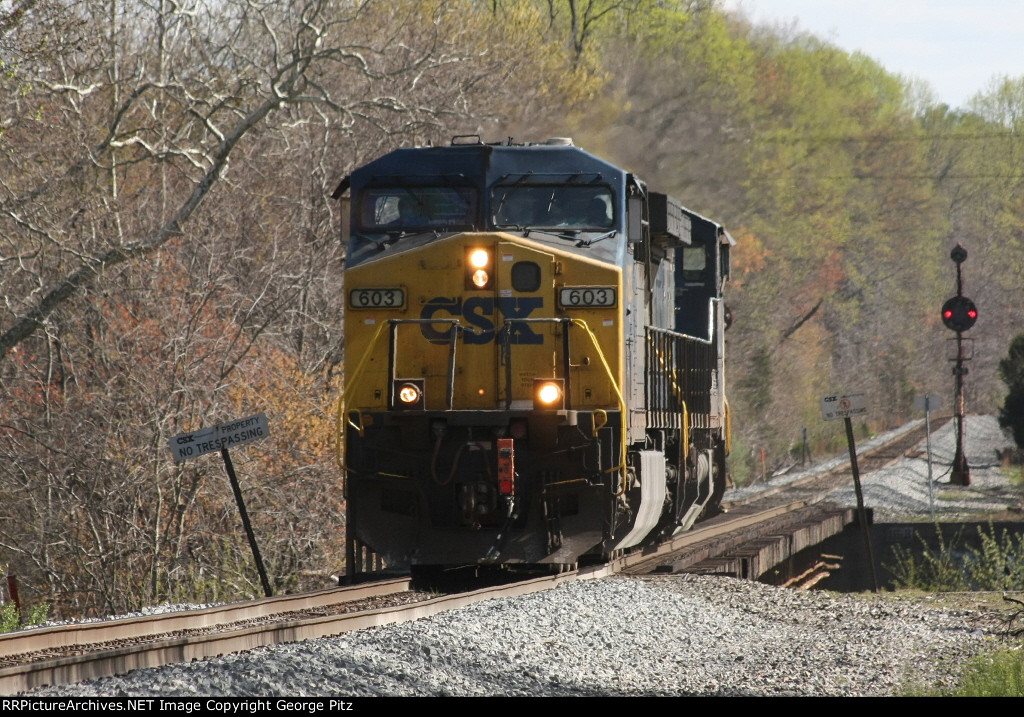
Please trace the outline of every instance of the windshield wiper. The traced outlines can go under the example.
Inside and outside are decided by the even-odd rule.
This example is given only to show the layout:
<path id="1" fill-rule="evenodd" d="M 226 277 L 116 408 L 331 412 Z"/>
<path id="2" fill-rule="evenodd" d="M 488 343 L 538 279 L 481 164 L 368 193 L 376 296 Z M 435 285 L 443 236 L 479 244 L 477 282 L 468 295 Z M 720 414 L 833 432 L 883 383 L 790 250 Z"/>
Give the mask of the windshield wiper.
<path id="1" fill-rule="evenodd" d="M 528 238 L 531 232 L 541 233 L 565 240 L 575 240 L 579 235 L 579 230 L 573 229 L 567 229 L 557 230 L 545 228 L 531 227 L 525 226 L 523 227 L 515 227 L 515 229 L 522 232 L 524 236 Z"/>
<path id="2" fill-rule="evenodd" d="M 388 245 L 397 241 L 397 238 L 390 235 L 384 239 L 378 240 L 369 235 L 358 233 L 355 236 L 367 242 L 374 244 L 378 251 L 384 251 Z"/>
<path id="3" fill-rule="evenodd" d="M 574 245 L 578 248 L 588 247 L 605 239 L 613 237 L 617 234 L 617 230 L 614 229 L 600 236 L 593 238 L 594 239 L 581 240 Z"/>
<path id="4" fill-rule="evenodd" d="M 428 229 L 410 230 L 389 231 L 384 239 L 377 239 L 366 234 L 359 233 L 356 236 L 365 241 L 372 243 L 378 251 L 384 251 L 390 246 L 405 238 L 423 234 L 433 234 L 436 239 L 441 234 L 436 230 Z"/>

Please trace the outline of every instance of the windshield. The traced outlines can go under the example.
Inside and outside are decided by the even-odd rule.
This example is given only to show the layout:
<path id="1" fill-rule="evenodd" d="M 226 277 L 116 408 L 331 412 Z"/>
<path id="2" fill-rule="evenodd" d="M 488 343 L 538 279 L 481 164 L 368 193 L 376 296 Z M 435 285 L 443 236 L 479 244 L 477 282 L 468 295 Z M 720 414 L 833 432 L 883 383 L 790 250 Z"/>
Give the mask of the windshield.
<path id="1" fill-rule="evenodd" d="M 476 190 L 470 187 L 370 187 L 362 192 L 358 206 L 357 223 L 360 229 L 372 232 L 408 231 L 417 229 L 429 231 L 452 228 L 472 228 L 476 214 L 477 198 Z"/>
<path id="2" fill-rule="evenodd" d="M 614 212 L 611 189 L 605 186 L 549 185 L 497 185 L 493 191 L 491 206 L 493 224 L 497 227 L 523 227 L 589 229 L 601 230 L 613 227 Z"/>

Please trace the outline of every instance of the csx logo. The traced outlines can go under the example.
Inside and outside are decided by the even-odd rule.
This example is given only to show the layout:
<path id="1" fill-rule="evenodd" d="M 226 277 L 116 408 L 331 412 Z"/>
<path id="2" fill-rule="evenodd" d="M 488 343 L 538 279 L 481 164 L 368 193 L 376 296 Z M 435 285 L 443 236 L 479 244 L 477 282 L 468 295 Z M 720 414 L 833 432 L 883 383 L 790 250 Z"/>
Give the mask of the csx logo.
<path id="1" fill-rule="evenodd" d="M 177 444 L 181 445 L 190 443 L 194 441 L 194 436 L 190 434 L 187 434 L 178 436 L 176 440 Z"/>
<path id="2" fill-rule="evenodd" d="M 476 332 L 466 331 L 463 335 L 464 344 L 485 344 L 497 340 L 505 319 L 526 319 L 535 309 L 543 307 L 543 297 L 495 297 L 473 296 L 465 299 L 461 297 L 436 297 L 426 302 L 420 314 L 420 319 L 449 318 L 464 319 L 467 324 L 476 328 Z M 528 323 L 512 322 L 510 329 L 510 343 L 515 344 L 543 344 L 543 336 L 534 332 Z M 428 341 L 437 344 L 448 344 L 449 338 L 447 330 L 437 330 L 444 325 L 421 324 L 421 332 Z"/>

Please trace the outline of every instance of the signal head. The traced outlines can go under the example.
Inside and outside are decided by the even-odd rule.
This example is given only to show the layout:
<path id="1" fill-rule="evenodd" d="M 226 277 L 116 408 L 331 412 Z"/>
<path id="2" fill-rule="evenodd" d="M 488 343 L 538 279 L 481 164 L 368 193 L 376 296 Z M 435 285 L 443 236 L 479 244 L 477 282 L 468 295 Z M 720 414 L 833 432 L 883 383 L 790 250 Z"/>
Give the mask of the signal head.
<path id="1" fill-rule="evenodd" d="M 974 304 L 968 297 L 956 296 L 947 300 L 942 306 L 941 315 L 944 325 L 951 330 L 961 332 L 971 329 L 978 317 L 978 312 Z"/>

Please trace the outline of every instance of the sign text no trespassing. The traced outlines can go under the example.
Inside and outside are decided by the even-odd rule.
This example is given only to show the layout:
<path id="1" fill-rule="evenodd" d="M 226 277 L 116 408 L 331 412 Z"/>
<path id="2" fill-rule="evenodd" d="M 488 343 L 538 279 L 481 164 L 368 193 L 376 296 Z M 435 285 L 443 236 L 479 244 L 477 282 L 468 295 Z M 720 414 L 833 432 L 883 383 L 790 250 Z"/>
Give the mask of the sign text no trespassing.
<path id="1" fill-rule="evenodd" d="M 263 438 L 269 435 L 268 419 L 264 413 L 255 415 L 172 437 L 169 442 L 175 461 L 179 462 L 212 452 L 237 446 Z"/>
<path id="2" fill-rule="evenodd" d="M 829 421 L 863 414 L 867 412 L 867 406 L 863 394 L 851 394 L 847 395 L 833 395 L 822 397 L 821 408 L 824 420 Z"/>

